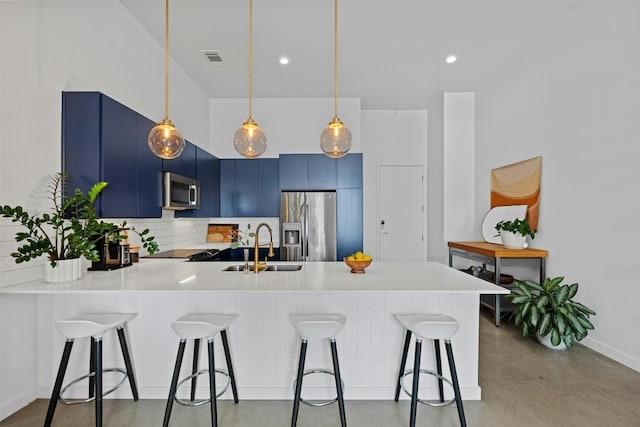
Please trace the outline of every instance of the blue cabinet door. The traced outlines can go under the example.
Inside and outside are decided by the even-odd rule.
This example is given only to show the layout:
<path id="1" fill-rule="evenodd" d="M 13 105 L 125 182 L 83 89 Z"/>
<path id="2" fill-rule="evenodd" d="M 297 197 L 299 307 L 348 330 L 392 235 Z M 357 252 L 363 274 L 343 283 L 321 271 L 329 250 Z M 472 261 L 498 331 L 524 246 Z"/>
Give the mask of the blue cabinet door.
<path id="1" fill-rule="evenodd" d="M 279 182 L 281 191 L 305 190 L 309 189 L 307 166 L 307 154 L 282 154 L 279 158 Z"/>
<path id="2" fill-rule="evenodd" d="M 137 210 L 137 217 L 146 218 L 154 217 L 158 218 L 162 216 L 162 159 L 156 156 L 150 149 L 147 142 L 149 131 L 155 126 L 154 122 L 141 115 L 137 115 L 137 133 L 138 135 L 136 144 L 137 150 L 137 201 L 138 205 Z"/>
<path id="3" fill-rule="evenodd" d="M 100 216 L 111 218 L 124 218 L 137 216 L 137 121 L 137 114 L 132 110 L 103 95 L 102 100 L 102 124 L 101 128 L 102 166 L 102 180 L 109 183 L 102 192 L 100 203 Z"/>
<path id="4" fill-rule="evenodd" d="M 219 186 L 219 177 L 215 176 L 214 161 L 215 157 L 199 147 L 195 146 L 195 173 L 194 178 L 200 182 L 200 192 L 199 197 L 201 206 L 197 209 L 189 209 L 175 212 L 175 217 L 210 217 L 214 216 L 214 197 L 219 198 L 219 190 L 215 192 L 215 186 Z"/>
<path id="5" fill-rule="evenodd" d="M 307 157 L 308 179 L 308 190 L 332 190 L 336 189 L 336 159 L 331 158 L 323 154 L 309 154 Z"/>
<path id="6" fill-rule="evenodd" d="M 280 201 L 279 170 L 279 160 L 276 158 L 265 158 L 263 159 L 258 159 L 258 206 L 257 216 L 262 217 L 279 217 Z"/>
<path id="7" fill-rule="evenodd" d="M 235 159 L 220 159 L 220 204 L 220 217 L 231 217 L 235 216 Z"/>
<path id="8" fill-rule="evenodd" d="M 94 184 L 102 180 L 100 143 L 101 135 L 100 129 L 101 121 L 101 94 L 97 92 L 62 92 L 62 172 L 68 174 L 68 189 L 71 193 L 77 188 L 85 192 Z"/>
<path id="9" fill-rule="evenodd" d="M 363 204 L 362 189 L 337 189 L 337 255 L 339 260 L 357 251 L 361 251 L 363 247 Z"/>
<path id="10" fill-rule="evenodd" d="M 242 217 L 252 217 L 257 216 L 258 210 L 258 162 L 254 159 L 235 159 L 235 216 Z"/>
<path id="11" fill-rule="evenodd" d="M 337 188 L 363 188 L 363 167 L 362 163 L 363 161 L 361 153 L 351 153 L 341 158 L 337 159 Z"/>
<path id="12" fill-rule="evenodd" d="M 196 168 L 196 146 L 192 143 L 188 141 L 185 141 L 185 147 L 180 156 L 174 159 L 163 159 L 163 171 L 171 172 L 190 178 L 195 178 Z"/>

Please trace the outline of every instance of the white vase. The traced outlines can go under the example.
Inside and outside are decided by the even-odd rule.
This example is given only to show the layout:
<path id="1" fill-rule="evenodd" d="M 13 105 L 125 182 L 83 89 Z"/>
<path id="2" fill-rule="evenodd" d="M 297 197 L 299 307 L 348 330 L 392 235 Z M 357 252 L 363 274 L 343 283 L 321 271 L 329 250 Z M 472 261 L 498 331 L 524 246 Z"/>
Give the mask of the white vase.
<path id="1" fill-rule="evenodd" d="M 46 261 L 45 266 L 45 281 L 50 282 L 60 282 L 76 280 L 82 276 L 82 258 L 76 258 L 74 259 L 60 260 L 56 261 L 56 266 L 52 267 L 49 261 Z"/>
<path id="2" fill-rule="evenodd" d="M 518 233 L 515 233 L 503 230 L 500 230 L 500 235 L 502 242 L 503 246 L 512 249 L 523 249 L 528 247 L 526 241 L 526 237 Z"/>
<path id="3" fill-rule="evenodd" d="M 546 347 L 551 349 L 558 350 L 566 350 L 567 348 L 563 340 L 556 346 L 554 346 L 551 341 L 551 333 L 550 333 L 545 336 L 540 336 L 540 334 L 536 333 L 536 337 L 538 341 L 539 342 Z"/>

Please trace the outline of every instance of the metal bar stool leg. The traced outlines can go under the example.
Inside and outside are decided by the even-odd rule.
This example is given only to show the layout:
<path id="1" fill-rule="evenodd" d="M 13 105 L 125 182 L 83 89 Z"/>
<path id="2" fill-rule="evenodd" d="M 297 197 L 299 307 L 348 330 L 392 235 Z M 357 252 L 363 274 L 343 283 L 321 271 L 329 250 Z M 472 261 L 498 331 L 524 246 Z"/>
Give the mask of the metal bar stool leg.
<path id="1" fill-rule="evenodd" d="M 302 339 L 300 350 L 299 363 L 297 375 L 296 386 L 295 392 L 291 426 L 294 427 L 297 425 L 297 420 L 300 401 L 303 376 L 306 355 L 307 345 L 307 339 Z"/>
<path id="2" fill-rule="evenodd" d="M 437 374 L 442 377 L 442 365 L 441 358 L 440 339 L 434 339 L 434 346 L 435 350 L 436 362 Z M 443 381 L 441 377 L 438 377 L 438 385 L 440 402 L 443 403 L 444 401 L 444 394 Z"/>
<path id="3" fill-rule="evenodd" d="M 58 371 L 51 396 L 44 424 L 45 427 L 50 427 L 54 415 L 60 392 L 68 364 L 74 340 L 71 339 L 66 341 Z"/>
<path id="4" fill-rule="evenodd" d="M 408 352 L 409 347 L 412 334 L 412 332 L 407 329 L 406 332 L 402 355 L 399 370 L 398 377 L 395 394 L 395 401 L 398 402 L 401 388 L 401 380 L 405 369 Z"/>
<path id="5" fill-rule="evenodd" d="M 453 354 L 452 348 L 450 340 L 445 340 L 445 346 L 452 378 L 453 386 L 458 413 L 460 421 L 461 427 L 466 427 L 466 421 L 464 413 L 463 404 L 461 397 L 460 389 Z"/>
<path id="6" fill-rule="evenodd" d="M 216 393 L 215 370 L 214 353 L 214 349 L 213 338 L 208 341 L 209 376 L 210 396 L 210 406 L 212 427 L 217 427 L 217 410 Z"/>
<path id="7" fill-rule="evenodd" d="M 186 339 L 181 339 L 179 346 L 174 370 L 165 412 L 163 424 L 163 427 L 167 427 L 168 425 L 176 392 L 179 375 L 185 349 L 186 345 Z"/>
<path id="8" fill-rule="evenodd" d="M 198 364 L 200 345 L 200 339 L 195 339 L 194 342 L 193 358 L 192 369 L 192 374 L 194 374 L 191 383 L 191 389 L 190 400 L 193 401 L 195 400 L 196 389 L 197 383 L 197 376 L 194 375 L 198 372 Z"/>
<path id="9" fill-rule="evenodd" d="M 120 327 L 122 328 L 117 328 L 117 332 L 124 361 L 128 379 L 129 381 L 134 401 L 138 401 L 139 397 L 138 391 L 132 364 L 129 350 L 124 331 L 124 328 Z"/>
<path id="10" fill-rule="evenodd" d="M 236 381 L 232 362 L 227 334 L 226 329 L 221 331 L 221 335 L 225 357 L 227 365 L 227 368 L 231 384 L 234 401 L 237 405 L 238 401 L 238 395 Z"/>
<path id="11" fill-rule="evenodd" d="M 337 352 L 337 348 L 335 339 L 331 339 L 330 343 L 332 355 L 334 371 L 334 375 L 336 386 L 340 417 L 342 427 L 347 427 L 346 418 L 343 394 L 342 384 Z"/>
<path id="12" fill-rule="evenodd" d="M 94 349 L 95 353 L 95 369 L 96 367 L 95 376 L 95 423 L 96 427 L 102 427 L 103 402 L 103 386 L 102 375 L 103 377 L 102 368 L 102 342 L 103 344 L 102 338 L 95 339 L 95 345 Z"/>
<path id="13" fill-rule="evenodd" d="M 415 349 L 415 353 L 413 377 L 413 381 L 411 401 L 410 418 L 410 427 L 415 427 L 416 423 L 416 417 L 418 398 L 418 393 L 420 370 L 420 362 L 421 354 L 422 340 L 416 339 Z"/>
<path id="14" fill-rule="evenodd" d="M 95 345 L 95 338 L 91 336 L 90 341 L 90 354 L 89 373 L 96 373 L 95 366 L 95 358 L 93 349 Z M 89 376 L 88 393 L 88 398 L 93 398 L 95 395 L 95 376 Z"/>

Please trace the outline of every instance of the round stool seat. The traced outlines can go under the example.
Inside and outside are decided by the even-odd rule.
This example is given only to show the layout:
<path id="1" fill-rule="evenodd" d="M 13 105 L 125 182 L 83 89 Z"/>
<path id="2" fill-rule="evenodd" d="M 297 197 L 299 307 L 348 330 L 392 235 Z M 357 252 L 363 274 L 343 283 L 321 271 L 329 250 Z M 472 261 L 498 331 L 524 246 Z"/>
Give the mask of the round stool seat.
<path id="1" fill-rule="evenodd" d="M 60 320 L 55 323 L 56 328 L 68 339 L 72 339 L 92 336 L 96 338 L 101 338 L 105 332 L 111 329 L 120 327 L 138 315 L 135 313 L 105 313 L 103 314 L 82 314 L 67 320 Z"/>
<path id="2" fill-rule="evenodd" d="M 397 320 L 408 330 L 412 332 L 419 337 L 430 339 L 449 339 L 458 331 L 459 325 L 455 318 L 447 315 L 437 314 L 396 314 Z"/>
<path id="3" fill-rule="evenodd" d="M 234 314 L 188 314 L 179 318 L 172 323 L 172 327 L 178 336 L 184 339 L 194 339 L 211 338 L 221 331 L 227 328 L 229 324 L 233 322 L 238 316 Z"/>
<path id="4" fill-rule="evenodd" d="M 305 339 L 314 338 L 331 338 L 336 336 L 344 326 L 346 322 L 346 316 L 342 314 L 290 314 L 290 320 L 292 324 L 296 329 L 300 336 Z"/>

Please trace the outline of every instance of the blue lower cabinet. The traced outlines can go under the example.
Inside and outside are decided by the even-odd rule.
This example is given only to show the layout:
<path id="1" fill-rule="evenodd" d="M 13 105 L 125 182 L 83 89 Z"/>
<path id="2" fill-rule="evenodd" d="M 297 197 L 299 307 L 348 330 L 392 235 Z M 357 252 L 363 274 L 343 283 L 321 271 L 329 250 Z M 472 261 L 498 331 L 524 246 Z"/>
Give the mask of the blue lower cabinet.
<path id="1" fill-rule="evenodd" d="M 363 201 L 362 188 L 355 188 L 351 189 L 337 189 L 337 256 L 339 260 L 353 253 L 363 249 Z"/>

